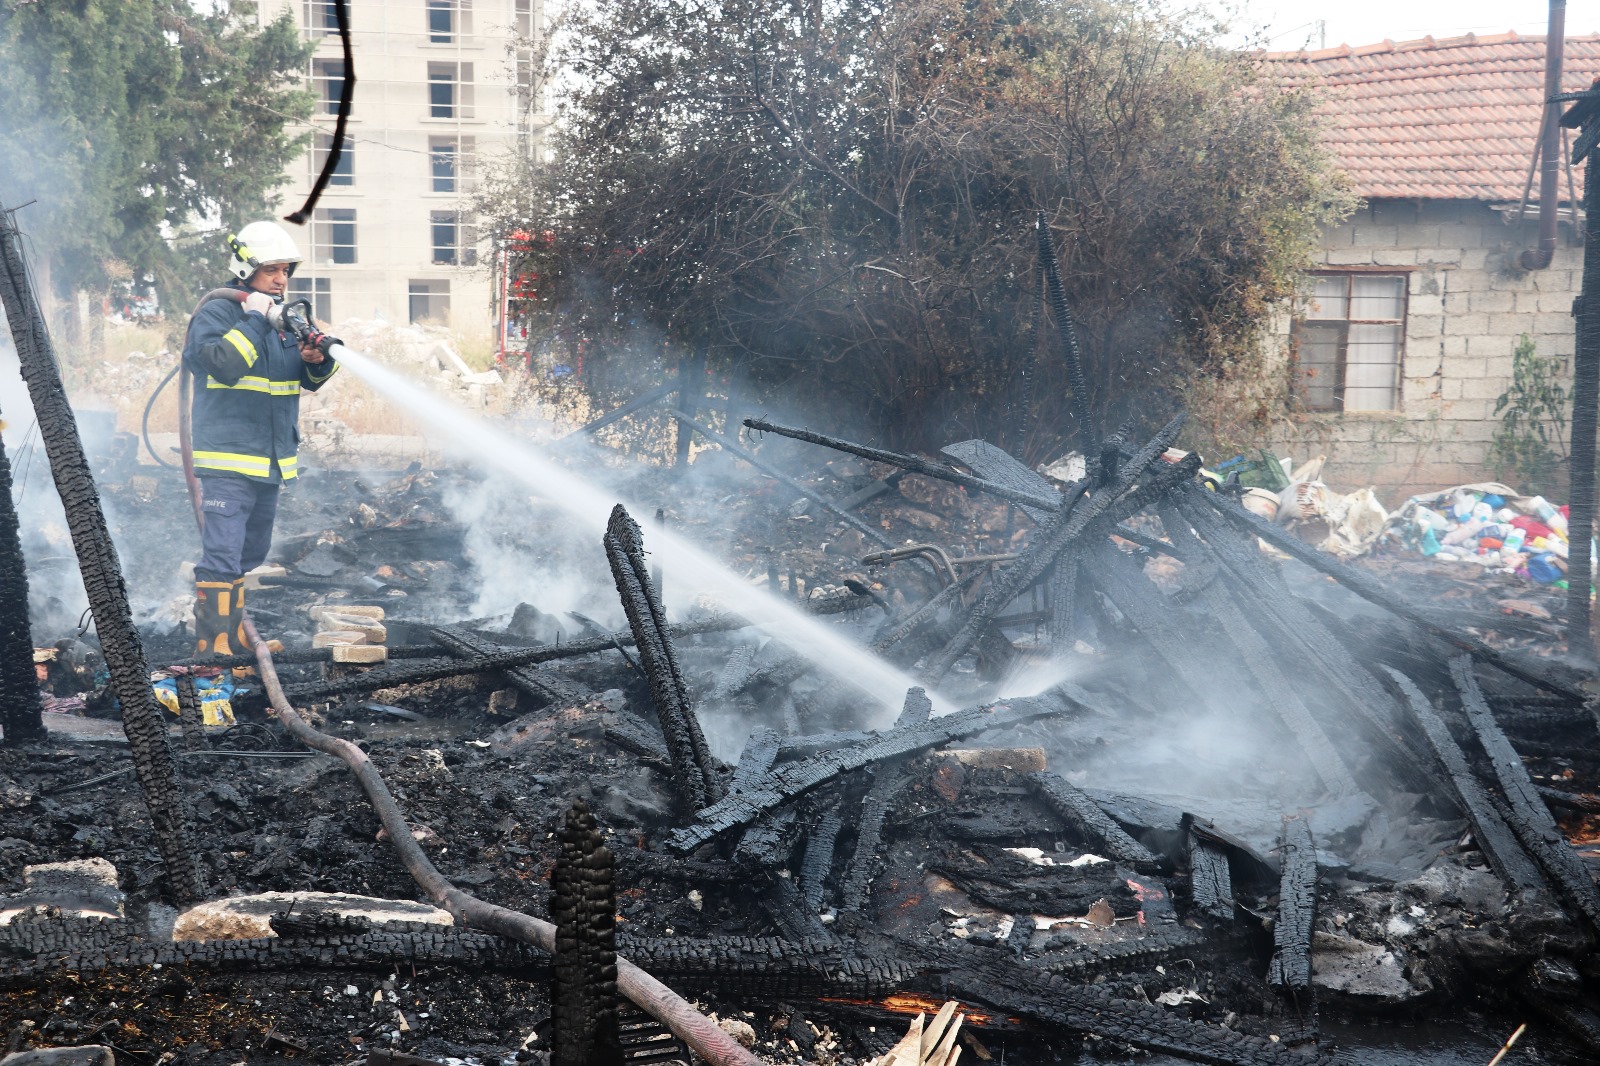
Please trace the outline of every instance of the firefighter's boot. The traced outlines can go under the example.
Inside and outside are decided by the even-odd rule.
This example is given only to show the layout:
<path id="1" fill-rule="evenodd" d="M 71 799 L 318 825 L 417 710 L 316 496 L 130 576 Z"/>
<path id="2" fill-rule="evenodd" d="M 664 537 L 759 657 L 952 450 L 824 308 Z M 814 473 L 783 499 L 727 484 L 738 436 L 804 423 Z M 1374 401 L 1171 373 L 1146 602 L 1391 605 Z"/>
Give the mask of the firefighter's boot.
<path id="1" fill-rule="evenodd" d="M 235 625 L 234 584 L 227 581 L 197 581 L 195 611 L 196 657 L 224 657 L 233 655 L 232 636 Z"/>
<path id="2" fill-rule="evenodd" d="M 233 597 L 232 605 L 235 618 L 235 624 L 232 635 L 232 645 L 235 654 L 243 655 L 250 654 L 252 649 L 244 628 L 246 591 L 245 579 L 241 577 L 235 579 L 232 585 Z"/>

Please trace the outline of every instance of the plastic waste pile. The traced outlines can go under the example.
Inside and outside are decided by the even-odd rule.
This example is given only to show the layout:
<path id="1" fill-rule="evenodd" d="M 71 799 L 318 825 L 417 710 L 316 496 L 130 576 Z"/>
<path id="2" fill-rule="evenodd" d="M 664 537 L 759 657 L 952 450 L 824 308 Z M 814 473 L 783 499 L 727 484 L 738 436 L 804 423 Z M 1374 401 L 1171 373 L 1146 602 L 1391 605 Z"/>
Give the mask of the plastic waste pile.
<path id="1" fill-rule="evenodd" d="M 1501 483 L 1479 483 L 1412 497 L 1391 517 L 1383 538 L 1438 561 L 1458 561 L 1497 572 L 1514 573 L 1540 585 L 1567 587 L 1566 575 L 1569 555 L 1568 508 L 1554 506 L 1542 496 L 1521 496 Z M 1589 549 L 1593 558 L 1595 546 L 1591 539 Z"/>

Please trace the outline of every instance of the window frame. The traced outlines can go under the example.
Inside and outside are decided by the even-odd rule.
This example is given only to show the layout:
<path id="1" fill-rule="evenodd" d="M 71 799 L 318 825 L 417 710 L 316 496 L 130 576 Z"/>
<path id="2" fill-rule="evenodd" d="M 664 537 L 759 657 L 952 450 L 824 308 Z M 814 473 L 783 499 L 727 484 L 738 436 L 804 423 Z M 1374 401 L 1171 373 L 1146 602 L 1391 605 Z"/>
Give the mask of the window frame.
<path id="1" fill-rule="evenodd" d="M 432 121 L 447 122 L 473 121 L 475 117 L 473 82 L 474 66 L 471 62 L 434 60 L 427 63 L 427 118 Z M 449 103 L 441 105 L 435 97 L 435 87 L 449 87 Z M 440 107 L 448 108 L 447 113 L 440 113 Z"/>
<path id="2" fill-rule="evenodd" d="M 303 0 L 303 17 L 305 32 L 309 38 L 336 35 L 338 31 L 335 0 Z M 320 12 L 322 18 L 319 26 L 317 16 Z"/>
<path id="3" fill-rule="evenodd" d="M 317 98 L 318 114 L 325 116 L 337 116 L 346 80 L 345 64 L 342 57 L 312 58 L 312 81 L 317 87 Z M 338 69 L 337 78 L 325 72 Z"/>
<path id="4" fill-rule="evenodd" d="M 408 279 L 408 321 L 412 324 L 423 322 L 432 322 L 440 324 L 447 324 L 450 318 L 451 286 L 449 279 Z M 425 314 L 419 317 L 416 312 L 418 299 L 428 302 L 430 313 L 434 301 L 442 301 L 442 318 L 431 313 Z"/>
<path id="5" fill-rule="evenodd" d="M 313 262 L 317 267 L 359 265 L 359 254 L 358 216 L 355 208 L 328 208 L 318 207 L 313 214 L 312 238 Z M 348 243 L 338 242 L 338 227 L 349 226 Z M 340 258 L 342 249 L 348 249 L 348 258 Z"/>
<path id="6" fill-rule="evenodd" d="M 462 148 L 459 137 L 436 137 L 430 138 L 428 147 L 430 179 L 430 192 L 438 194 L 458 194 L 461 190 Z M 449 167 L 448 175 L 440 174 L 440 165 L 447 160 Z M 449 187 L 441 187 L 441 182 L 447 182 Z"/>
<path id="7" fill-rule="evenodd" d="M 328 187 L 347 189 L 355 187 L 354 160 L 354 138 L 346 134 L 343 141 L 339 167 L 329 175 Z M 313 182 L 320 173 L 332 148 L 334 134 L 315 132 L 310 156 L 311 164 L 310 176 Z"/>
<path id="8" fill-rule="evenodd" d="M 1309 411 L 1324 414 L 1345 414 L 1368 415 L 1400 411 L 1403 405 L 1404 369 L 1406 354 L 1409 311 L 1410 267 L 1371 267 L 1367 268 L 1327 268 L 1308 271 L 1309 278 L 1340 278 L 1344 280 L 1345 317 L 1338 319 L 1308 319 L 1304 302 L 1291 320 L 1291 368 L 1294 397 Z M 1351 325 L 1392 325 L 1398 327 L 1392 382 L 1392 405 L 1387 408 L 1368 408 L 1350 411 L 1345 407 L 1350 329 Z M 1333 404 L 1329 406 L 1313 406 L 1307 398 L 1305 385 L 1300 371 L 1302 342 L 1309 322 L 1321 325 L 1338 324 L 1338 335 L 1334 364 Z M 1354 280 L 1359 277 L 1387 277 L 1399 280 L 1399 300 L 1398 319 L 1358 319 L 1349 317 L 1354 295 Z"/>
<path id="9" fill-rule="evenodd" d="M 451 45 L 457 43 L 462 32 L 459 5 L 453 0 L 424 0 L 425 26 L 425 35 L 429 44 Z M 435 28 L 435 15 L 444 15 L 447 26 L 443 31 Z"/>
<path id="10" fill-rule="evenodd" d="M 331 280 L 327 277 L 298 274 L 290 278 L 286 298 L 290 300 L 305 298 L 310 301 L 312 308 L 312 316 L 317 323 L 326 324 L 332 320 L 331 303 Z"/>

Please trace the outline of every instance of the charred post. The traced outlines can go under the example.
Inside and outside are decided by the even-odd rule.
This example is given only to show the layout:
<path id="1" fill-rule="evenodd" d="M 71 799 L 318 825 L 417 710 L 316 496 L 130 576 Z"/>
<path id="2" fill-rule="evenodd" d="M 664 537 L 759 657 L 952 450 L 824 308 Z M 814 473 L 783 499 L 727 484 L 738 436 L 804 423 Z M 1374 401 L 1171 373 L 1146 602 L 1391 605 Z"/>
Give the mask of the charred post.
<path id="1" fill-rule="evenodd" d="M 551 915 L 556 927 L 552 967 L 552 1066 L 621 1066 L 624 1060 L 618 1024 L 615 863 L 594 818 L 582 800 L 577 799 L 567 813 L 558 835 L 559 851 L 552 873 Z"/>
<path id="2" fill-rule="evenodd" d="M 33 644 L 30 625 L 28 581 L 20 537 L 20 528 L 13 500 L 11 467 L 4 445 L 0 441 L 0 743 L 11 745 L 43 738 L 46 734 L 32 656 Z"/>
<path id="3" fill-rule="evenodd" d="M 20 235 L 11 215 L 0 209 L 0 298 L 6 311 L 56 487 L 59 492 L 114 691 L 121 706 L 123 726 L 152 821 L 172 897 L 185 902 L 201 896 L 203 884 L 190 807 L 167 737 L 163 711 L 154 697 L 142 641 L 132 619 L 124 578 L 41 312 L 32 291 L 20 245 Z"/>
<path id="4" fill-rule="evenodd" d="M 620 504 L 613 510 L 604 539 L 606 553 L 650 686 L 656 710 L 673 764 L 675 786 L 688 809 L 696 811 L 718 801 L 724 794 L 678 664 L 664 612 L 645 563 L 640 529 Z"/>
<path id="5" fill-rule="evenodd" d="M 1567 619 L 1569 650 L 1590 663 L 1595 659 L 1591 593 L 1594 577 L 1588 542 L 1593 535 L 1596 509 L 1596 440 L 1600 403 L 1600 150 L 1600 85 L 1563 98 L 1575 101 L 1560 121 L 1562 126 L 1579 130 L 1573 146 L 1572 163 L 1587 160 L 1585 175 L 1585 235 L 1582 285 L 1574 307 L 1576 330 L 1572 394 L 1570 482 L 1571 490 L 1569 527 L 1573 546 L 1570 559 Z"/>

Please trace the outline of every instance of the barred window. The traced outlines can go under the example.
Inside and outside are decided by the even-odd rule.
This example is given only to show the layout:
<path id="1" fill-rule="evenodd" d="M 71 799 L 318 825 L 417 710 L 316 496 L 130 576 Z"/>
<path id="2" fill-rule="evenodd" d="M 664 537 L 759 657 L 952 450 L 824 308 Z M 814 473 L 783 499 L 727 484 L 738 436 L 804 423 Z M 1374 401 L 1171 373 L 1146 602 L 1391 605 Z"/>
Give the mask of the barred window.
<path id="1" fill-rule="evenodd" d="M 342 59 L 314 59 L 312 66 L 312 76 L 318 103 L 318 113 L 326 115 L 337 115 L 345 81 L 345 67 Z"/>
<path id="2" fill-rule="evenodd" d="M 348 187 L 354 185 L 354 141 L 347 137 L 343 139 L 339 162 L 329 177 L 329 186 L 343 186 Z M 312 181 L 320 173 L 325 164 L 333 143 L 333 135 L 318 133 L 316 138 L 312 155 Z"/>
<path id="3" fill-rule="evenodd" d="M 289 300 L 306 299 L 310 301 L 312 308 L 312 317 L 320 324 L 327 324 L 331 319 L 331 280 L 323 277 L 310 277 L 298 274 L 289 279 L 287 294 Z"/>
<path id="4" fill-rule="evenodd" d="M 408 287 L 409 303 L 409 319 L 411 323 L 431 322 L 448 325 L 450 305 L 450 285 L 448 280 L 411 280 Z"/>
<path id="5" fill-rule="evenodd" d="M 1309 410 L 1346 412 L 1395 410 L 1399 404 L 1406 307 L 1407 275 L 1358 272 L 1324 272 L 1314 276 L 1311 299 L 1293 324 L 1295 391 Z"/>

